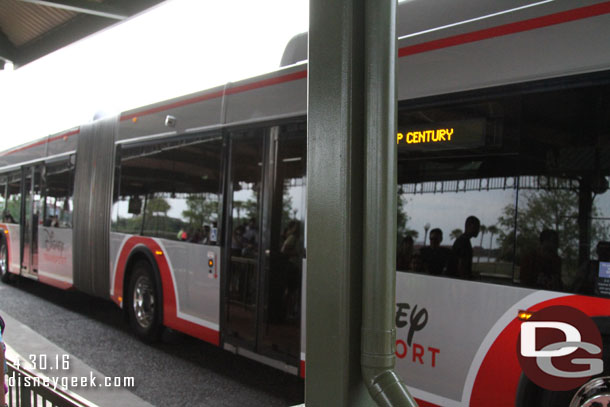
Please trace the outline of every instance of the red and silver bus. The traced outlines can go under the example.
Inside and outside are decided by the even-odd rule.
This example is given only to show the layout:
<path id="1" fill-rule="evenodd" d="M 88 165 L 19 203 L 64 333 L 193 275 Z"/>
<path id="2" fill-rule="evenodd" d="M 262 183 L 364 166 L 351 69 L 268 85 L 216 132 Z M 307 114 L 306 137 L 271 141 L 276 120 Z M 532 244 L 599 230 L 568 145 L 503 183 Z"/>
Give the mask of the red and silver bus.
<path id="1" fill-rule="evenodd" d="M 594 318 L 605 343 L 610 337 L 610 289 L 607 254 L 610 237 L 610 1 L 487 2 L 482 0 L 429 2 L 418 0 L 400 3 L 398 9 L 398 240 L 401 263 L 397 276 L 397 369 L 422 406 L 568 405 L 574 392 L 554 392 L 538 387 L 523 375 L 516 355 L 521 311 L 534 312 L 549 305 L 569 305 Z M 112 300 L 127 313 L 133 331 L 144 340 L 154 340 L 166 326 L 294 374 L 305 375 L 304 288 L 306 269 L 306 113 L 307 69 L 302 35 L 286 50 L 286 66 L 268 74 L 127 111 L 5 151 L 0 156 L 0 180 L 3 210 L 0 267 L 4 282 L 14 273 L 64 289 L 75 289 Z M 468 273 L 453 273 L 449 264 L 430 263 L 430 248 L 450 253 L 469 216 L 476 216 L 482 227 L 471 237 Z M 411 241 L 402 247 L 404 235 Z"/>

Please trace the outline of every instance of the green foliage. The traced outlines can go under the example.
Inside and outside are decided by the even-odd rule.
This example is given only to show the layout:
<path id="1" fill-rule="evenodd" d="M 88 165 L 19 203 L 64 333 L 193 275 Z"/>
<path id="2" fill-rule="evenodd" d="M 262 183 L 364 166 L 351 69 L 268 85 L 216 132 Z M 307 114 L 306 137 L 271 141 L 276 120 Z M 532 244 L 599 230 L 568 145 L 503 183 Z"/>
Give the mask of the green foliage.
<path id="1" fill-rule="evenodd" d="M 500 229 L 495 225 L 492 225 L 487 227 L 487 233 L 491 234 L 490 235 L 489 244 L 489 249 L 492 250 L 493 244 L 493 237 L 499 233 Z"/>
<path id="2" fill-rule="evenodd" d="M 513 204 L 505 206 L 498 220 L 499 231 L 498 240 L 500 247 L 500 259 L 514 262 L 520 265 L 521 257 L 527 252 L 538 246 L 540 232 L 546 229 L 557 230 L 559 237 L 559 253 L 564 265 L 571 269 L 577 268 L 578 258 L 579 237 L 578 214 L 578 193 L 571 190 L 541 190 L 539 191 L 521 191 L 517 219 L 516 243 L 514 230 L 515 222 L 515 208 Z M 591 240 L 605 240 L 607 235 L 599 221 L 593 221 L 592 225 Z M 593 205 L 591 217 L 598 217 L 599 210 Z"/>
<path id="3" fill-rule="evenodd" d="M 411 236 L 414 240 L 418 237 L 419 233 L 418 231 L 408 228 L 407 225 L 411 218 L 406 212 L 405 207 L 408 201 L 400 192 L 397 195 L 397 246 L 399 245 L 403 237 L 407 236 Z"/>
<path id="4" fill-rule="evenodd" d="M 217 195 L 201 194 L 194 194 L 187 197 L 186 201 L 187 209 L 182 212 L 182 216 L 192 228 L 199 228 L 206 224 L 210 224 L 218 219 L 219 203 Z"/>
<path id="5" fill-rule="evenodd" d="M 237 217 L 233 221 L 235 225 L 239 225 L 246 222 L 247 220 L 252 218 L 257 219 L 258 217 L 258 205 L 256 200 L 250 198 L 246 201 L 233 201 L 233 208 L 237 213 Z"/>
<path id="6" fill-rule="evenodd" d="M 282 206 L 281 231 L 285 230 L 290 222 L 294 220 L 297 221 L 301 221 L 296 217 L 297 209 L 294 208 L 292 198 L 290 194 L 289 188 L 287 184 L 284 184 L 284 188 L 282 202 Z"/>
<path id="7" fill-rule="evenodd" d="M 147 203 L 146 210 L 146 214 L 147 218 L 155 214 L 162 213 L 166 216 L 168 211 L 171 209 L 171 205 L 167 201 L 165 198 L 157 197 L 152 197 Z"/>
<path id="8" fill-rule="evenodd" d="M 483 239 L 485 234 L 487 233 L 488 229 L 486 225 L 481 224 L 480 227 L 480 232 L 479 230 L 480 238 L 480 247 L 483 247 Z"/>
<path id="9" fill-rule="evenodd" d="M 19 195 L 12 195 L 7 202 L 6 208 L 13 218 L 15 222 L 19 223 L 20 215 L 21 199 Z"/>
<path id="10" fill-rule="evenodd" d="M 455 240 L 461 235 L 463 234 L 463 233 L 462 229 L 456 228 L 451 231 L 449 235 L 450 239 Z"/>
<path id="11" fill-rule="evenodd" d="M 181 230 L 196 230 L 200 229 L 205 225 L 209 225 L 218 220 L 219 201 L 217 195 L 203 194 L 193 194 L 186 197 L 185 202 L 187 209 L 183 210 L 181 219 L 168 216 L 171 206 L 166 198 L 159 196 L 150 198 L 146 204 L 146 208 L 144 213 L 136 216 L 114 219 L 112 225 L 112 230 L 118 232 L 132 234 L 138 234 L 142 233 L 147 236 L 154 236 L 173 240 L 177 239 L 177 233 Z M 142 222 L 146 222 L 142 230 Z"/>
<path id="12" fill-rule="evenodd" d="M 139 234 L 141 226 L 142 221 L 142 217 L 143 216 L 139 215 L 131 218 L 120 218 L 114 222 L 113 220 L 112 229 L 113 231 L 118 232 L 130 234 Z"/>
<path id="13" fill-rule="evenodd" d="M 418 238 L 419 234 L 419 232 L 413 229 L 406 229 L 404 233 L 404 236 L 409 236 L 413 238 L 413 240 L 416 240 Z"/>

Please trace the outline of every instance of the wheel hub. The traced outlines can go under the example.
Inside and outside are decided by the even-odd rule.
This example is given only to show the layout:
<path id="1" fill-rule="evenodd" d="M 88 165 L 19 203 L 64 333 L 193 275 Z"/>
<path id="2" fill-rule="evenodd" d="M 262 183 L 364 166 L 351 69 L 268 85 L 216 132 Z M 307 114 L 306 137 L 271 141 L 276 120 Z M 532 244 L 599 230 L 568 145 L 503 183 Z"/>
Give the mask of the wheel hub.
<path id="1" fill-rule="evenodd" d="M 1 249 L 0 258 L 0 273 L 1 275 L 5 275 L 8 271 L 7 267 L 8 261 L 7 262 L 8 258 L 7 246 L 3 245 Z"/>
<path id="2" fill-rule="evenodd" d="M 151 281 L 145 276 L 140 276 L 136 281 L 134 289 L 132 305 L 136 321 L 142 328 L 146 328 L 150 327 L 154 319 L 155 307 L 155 299 L 153 287 Z"/>
<path id="3" fill-rule="evenodd" d="M 592 379 L 583 385 L 574 396 L 569 406 L 570 407 L 603 407 L 610 406 L 610 376 L 605 376 Z"/>

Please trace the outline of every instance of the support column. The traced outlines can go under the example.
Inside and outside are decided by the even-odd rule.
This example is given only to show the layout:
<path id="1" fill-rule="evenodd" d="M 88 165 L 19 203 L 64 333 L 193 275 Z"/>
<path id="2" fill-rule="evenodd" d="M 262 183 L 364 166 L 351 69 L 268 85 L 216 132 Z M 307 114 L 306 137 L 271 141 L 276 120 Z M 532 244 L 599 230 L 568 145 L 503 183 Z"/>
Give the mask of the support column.
<path id="1" fill-rule="evenodd" d="M 388 0 L 346 0 L 339 2 L 310 0 L 308 126 L 307 305 L 306 406 L 416 406 L 393 369 L 395 338 L 394 318 L 395 302 L 396 154 L 394 138 L 396 123 L 395 58 L 395 1 Z"/>
<path id="2" fill-rule="evenodd" d="M 362 272 L 364 125 L 364 87 L 364 39 L 363 34 L 364 0 L 329 1 L 325 0 L 310 0 L 309 59 L 307 197 L 307 263 L 306 394 L 305 400 L 308 407 L 374 405 L 361 378 L 360 367 L 360 338 L 362 299 Z"/>

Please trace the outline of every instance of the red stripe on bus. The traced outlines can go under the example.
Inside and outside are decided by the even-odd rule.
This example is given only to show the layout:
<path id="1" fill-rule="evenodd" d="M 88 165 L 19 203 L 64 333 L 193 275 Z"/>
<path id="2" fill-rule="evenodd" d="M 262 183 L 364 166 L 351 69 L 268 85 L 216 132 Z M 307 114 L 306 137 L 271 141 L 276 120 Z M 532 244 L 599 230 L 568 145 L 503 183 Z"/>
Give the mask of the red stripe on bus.
<path id="1" fill-rule="evenodd" d="M 507 24 L 449 37 L 400 48 L 397 56 L 402 57 L 455 46 L 507 35 L 528 31 L 569 22 L 602 15 L 610 13 L 610 1 L 598 4 L 530 19 Z"/>
<path id="2" fill-rule="evenodd" d="M 223 93 L 222 91 L 218 91 L 206 94 L 165 105 L 134 113 L 126 115 L 121 115 L 120 121 L 123 121 L 156 113 L 166 110 L 176 108 L 195 103 L 216 98 L 221 97 Z"/>
<path id="3" fill-rule="evenodd" d="M 177 316 L 177 311 L 175 289 L 169 265 L 165 256 L 155 256 L 160 275 L 163 295 L 163 324 L 170 328 L 175 329 L 218 346 L 220 342 L 220 336 L 218 331 L 182 319 Z M 124 297 L 124 286 L 123 282 L 128 258 L 134 249 L 138 246 L 143 245 L 152 253 L 159 251 L 165 252 L 153 239 L 137 236 L 131 236 L 125 243 L 119 256 L 115 273 L 113 301 L 120 305 L 119 297 Z"/>
<path id="4" fill-rule="evenodd" d="M 14 149 L 4 153 L 0 154 L 0 156 L 7 156 L 27 149 L 39 146 L 58 140 L 62 139 L 66 139 L 72 136 L 80 133 L 80 129 L 72 131 L 55 136 L 45 139 L 39 141 L 25 146 Z"/>
<path id="5" fill-rule="evenodd" d="M 7 232 L 3 232 L 1 233 L 5 233 L 5 239 L 7 246 L 7 264 L 6 266 L 9 272 L 13 274 L 19 275 L 20 274 L 19 265 L 17 265 L 17 270 L 11 269 L 11 262 L 10 264 L 11 256 L 11 248 L 10 231 L 7 225 L 5 224 L 1 224 L 0 227 Z"/>
<path id="6" fill-rule="evenodd" d="M 270 78 L 264 80 L 243 85 L 227 89 L 226 94 L 229 95 L 233 94 L 240 93 L 252 90 L 275 85 L 283 83 L 307 78 L 307 70 L 304 70 L 288 74 L 282 76 Z"/>
<path id="7" fill-rule="evenodd" d="M 516 318 L 517 314 L 515 310 L 515 317 L 496 339 L 488 351 L 478 370 L 473 387 L 470 400 L 465 400 L 472 407 L 486 407 L 490 405 L 490 389 L 493 389 L 493 405 L 504 406 L 514 405 L 521 372 L 517 357 L 516 343 L 519 333 L 520 321 Z"/>
<path id="8" fill-rule="evenodd" d="M 296 80 L 307 78 L 307 70 L 304 70 L 277 77 L 270 78 L 263 80 L 227 89 L 224 94 L 228 95 L 240 93 L 261 88 L 275 85 Z M 121 116 L 120 120 L 123 121 L 156 113 L 169 109 L 173 109 L 207 100 L 218 98 L 223 96 L 223 90 L 214 92 L 160 106 L 146 110 Z"/>
<path id="9" fill-rule="evenodd" d="M 123 282 L 128 258 L 132 252 L 137 246 L 142 245 L 148 248 L 152 254 L 156 251 L 162 251 L 159 246 L 153 239 L 136 236 L 131 236 L 125 243 L 120 254 L 115 275 L 113 300 L 120 305 L 119 297 L 123 297 L 124 292 L 124 287 Z M 169 315 L 176 315 L 176 300 L 174 292 L 173 280 L 165 256 L 157 256 L 156 259 L 162 285 L 163 301 L 164 325 Z"/>
<path id="10" fill-rule="evenodd" d="M 494 405 L 513 405 L 521 373 L 521 368 L 518 361 L 516 345 L 520 330 L 521 323 L 516 317 L 516 310 L 515 317 L 496 339 L 488 351 L 478 371 L 473 387 L 470 403 L 473 407 L 489 406 L 489 389 L 494 388 Z M 605 316 L 604 311 L 610 307 L 610 299 L 573 295 L 566 295 L 541 302 L 529 308 L 528 311 L 534 311 L 554 305 L 566 305 L 580 310 L 589 316 Z"/>
<path id="11" fill-rule="evenodd" d="M 219 346 L 220 342 L 220 336 L 219 332 L 213 329 L 202 326 L 176 317 L 168 320 L 163 324 L 168 327 L 174 329 L 217 346 Z"/>
<path id="12" fill-rule="evenodd" d="M 0 224 L 0 229 L 5 235 L 5 240 L 7 247 L 7 261 L 6 266 L 8 271 L 11 272 L 10 269 L 10 256 L 11 258 L 10 249 L 10 235 L 9 231 L 8 226 L 4 224 Z"/>
<path id="13" fill-rule="evenodd" d="M 305 369 L 306 365 L 304 360 L 301 360 L 300 363 L 300 370 L 299 374 L 301 378 L 305 378 Z"/>
<path id="14" fill-rule="evenodd" d="M 485 29 L 400 48 L 397 56 L 402 57 L 483 40 L 517 33 L 588 18 L 610 13 L 610 1 L 598 4 L 575 9 Z M 146 110 L 121 116 L 119 120 L 123 121 L 160 112 L 164 110 L 175 108 L 223 96 L 223 91 L 217 91 L 211 93 Z M 307 78 L 307 69 L 289 74 L 227 89 L 225 94 L 233 94 L 300 79 Z M 69 137 L 80 132 L 77 130 L 0 154 L 0 156 L 6 156 L 30 148 L 65 137 Z"/>

